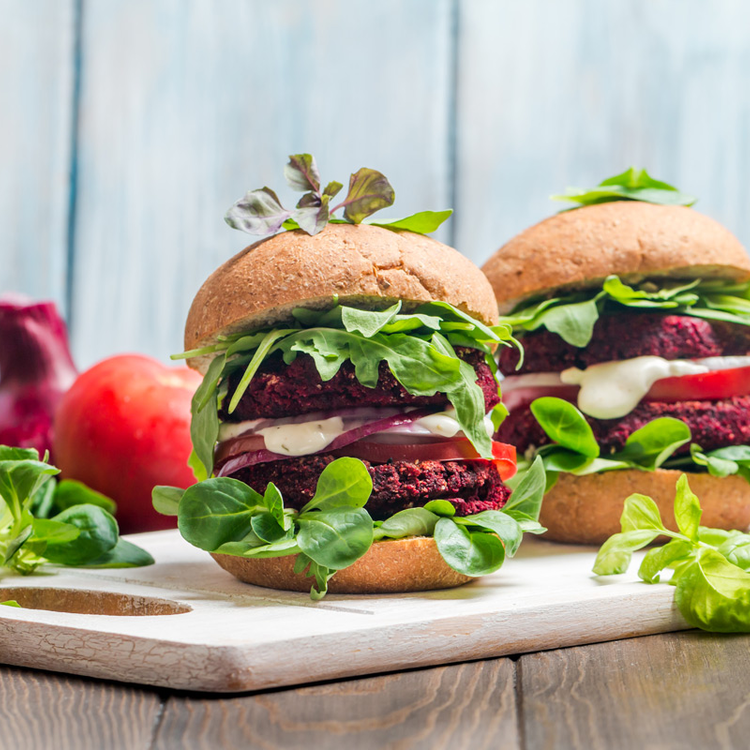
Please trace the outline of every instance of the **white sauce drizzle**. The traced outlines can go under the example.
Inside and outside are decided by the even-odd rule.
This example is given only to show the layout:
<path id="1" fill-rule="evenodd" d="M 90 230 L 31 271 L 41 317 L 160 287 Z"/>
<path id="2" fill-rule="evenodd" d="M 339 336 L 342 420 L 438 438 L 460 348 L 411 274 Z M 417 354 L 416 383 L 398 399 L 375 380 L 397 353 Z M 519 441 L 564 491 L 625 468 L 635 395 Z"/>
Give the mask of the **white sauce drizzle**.
<path id="1" fill-rule="evenodd" d="M 570 368 L 560 373 L 561 381 L 566 384 L 579 385 L 578 406 L 582 412 L 597 419 L 611 419 L 625 416 L 633 410 L 648 392 L 656 381 L 667 378 L 709 372 L 709 366 L 688 360 L 669 361 L 655 356 L 643 356 L 626 360 L 609 362 L 592 365 L 584 370 Z"/>

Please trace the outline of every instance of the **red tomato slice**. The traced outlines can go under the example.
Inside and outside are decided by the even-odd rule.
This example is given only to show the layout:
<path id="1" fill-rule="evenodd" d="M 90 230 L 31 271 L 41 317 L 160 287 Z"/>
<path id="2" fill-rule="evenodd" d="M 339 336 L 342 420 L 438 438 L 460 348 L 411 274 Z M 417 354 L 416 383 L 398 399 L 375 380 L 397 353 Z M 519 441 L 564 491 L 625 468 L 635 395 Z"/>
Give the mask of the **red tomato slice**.
<path id="1" fill-rule="evenodd" d="M 454 438 L 426 443 L 398 444 L 389 444 L 363 440 L 350 444 L 332 453 L 338 456 L 349 456 L 377 463 L 384 463 L 390 460 L 411 462 L 424 461 L 475 460 L 482 458 L 467 438 Z M 515 446 L 493 441 L 493 460 L 503 481 L 510 478 L 517 472 Z"/>
<path id="2" fill-rule="evenodd" d="M 654 401 L 672 402 L 692 400 L 715 400 L 750 394 L 750 367 L 741 367 L 698 374 L 667 378 L 658 381 L 654 384 L 646 395 L 645 400 Z"/>
<path id="3" fill-rule="evenodd" d="M 667 378 L 655 382 L 643 399 L 645 401 L 674 402 L 697 400 L 715 400 L 731 398 L 737 396 L 750 395 L 750 366 L 709 372 L 698 374 Z M 552 396 L 564 399 L 576 404 L 579 387 L 561 384 L 560 386 L 543 386 L 515 389 L 503 394 L 503 402 L 511 412 L 527 405 L 538 398 Z"/>

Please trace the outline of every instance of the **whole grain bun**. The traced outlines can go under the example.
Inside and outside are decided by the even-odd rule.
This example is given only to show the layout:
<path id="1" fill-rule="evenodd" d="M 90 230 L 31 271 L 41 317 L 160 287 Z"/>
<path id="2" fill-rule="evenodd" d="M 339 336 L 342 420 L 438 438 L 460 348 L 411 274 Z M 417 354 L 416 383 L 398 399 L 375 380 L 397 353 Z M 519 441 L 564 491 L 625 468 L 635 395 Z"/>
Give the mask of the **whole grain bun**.
<path id="1" fill-rule="evenodd" d="M 548 529 L 544 539 L 563 542 L 585 544 L 601 544 L 613 534 L 620 532 L 620 519 L 625 499 L 635 493 L 647 495 L 655 501 L 667 528 L 677 530 L 673 512 L 676 483 L 682 472 L 671 470 L 659 470 L 648 472 L 633 469 L 607 472 L 582 476 L 561 473 L 556 483 L 544 498 L 539 522 Z M 703 512 L 701 524 L 712 528 L 746 530 L 750 525 L 750 483 L 736 475 L 720 478 L 706 474 L 687 474 L 691 490 L 698 496 Z"/>
<path id="2" fill-rule="evenodd" d="M 335 593 L 371 594 L 378 593 L 399 593 L 449 588 L 465 584 L 474 579 L 455 571 L 447 565 L 440 554 L 433 538 L 423 537 L 413 537 L 400 540 L 384 540 L 375 542 L 366 554 L 349 567 L 337 572 L 329 582 L 329 591 Z M 298 591 L 310 591 L 315 579 L 293 572 L 295 556 L 255 559 L 219 554 L 211 554 L 218 564 L 241 581 L 268 588 Z"/>
<path id="3" fill-rule="evenodd" d="M 488 260 L 483 269 L 494 289 L 501 312 L 507 312 L 526 297 L 547 295 L 554 289 L 573 290 L 595 285 L 611 274 L 617 274 L 626 281 L 636 282 L 649 277 L 750 279 L 750 261 L 742 245 L 727 229 L 709 217 L 685 207 L 657 205 L 633 201 L 619 201 L 585 207 L 557 214 L 527 229 L 509 241 Z"/>
<path id="4" fill-rule="evenodd" d="M 329 224 L 321 233 L 311 236 L 300 230 L 281 233 L 251 245 L 218 268 L 206 281 L 198 292 L 189 311 L 185 331 L 185 349 L 190 350 L 214 343 L 218 334 L 257 329 L 291 321 L 291 311 L 297 307 L 324 309 L 331 306 L 334 294 L 343 303 L 385 307 L 400 299 L 408 310 L 428 301 L 445 301 L 490 325 L 497 321 L 497 308 L 492 289 L 481 271 L 470 261 L 455 250 L 427 236 L 404 231 L 396 232 L 369 225 Z M 211 357 L 200 357 L 189 361 L 189 365 L 205 373 Z"/>

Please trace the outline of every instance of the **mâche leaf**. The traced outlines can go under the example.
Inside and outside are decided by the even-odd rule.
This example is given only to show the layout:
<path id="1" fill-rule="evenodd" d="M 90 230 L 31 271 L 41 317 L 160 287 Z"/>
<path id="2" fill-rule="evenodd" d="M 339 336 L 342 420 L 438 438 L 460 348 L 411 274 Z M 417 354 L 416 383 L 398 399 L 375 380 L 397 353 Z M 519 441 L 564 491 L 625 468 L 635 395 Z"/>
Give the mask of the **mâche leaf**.
<path id="1" fill-rule="evenodd" d="M 280 492 L 271 484 L 262 496 L 243 483 L 226 477 L 206 480 L 174 495 L 156 487 L 154 493 L 155 504 L 172 511 L 174 498 L 181 492 L 178 508 L 178 528 L 189 542 L 210 552 L 253 558 L 296 556 L 294 570 L 313 579 L 311 597 L 316 600 L 325 595 L 329 581 L 337 571 L 349 566 L 365 555 L 375 541 L 420 536 L 434 536 L 441 555 L 451 567 L 470 576 L 480 576 L 498 569 L 505 558 L 515 554 L 524 532 L 539 533 L 545 531 L 537 522 L 542 486 L 540 480 L 541 464 L 537 462 L 528 476 L 520 484 L 519 496 L 509 509 L 485 511 L 457 518 L 455 505 L 447 500 L 440 499 L 400 511 L 381 521 L 373 522 L 365 506 L 373 485 L 364 463 L 355 458 L 338 458 L 331 462 L 320 476 L 314 498 L 299 511 L 285 509 Z"/>
<path id="2" fill-rule="evenodd" d="M 112 501 L 77 481 L 69 480 L 58 482 L 53 478 L 59 471 L 47 462 L 47 457 L 40 461 L 36 450 L 0 446 L 0 557 L 4 565 L 21 574 L 31 574 L 41 563 L 50 562 L 61 565 L 84 566 L 114 550 L 120 542 L 117 524 L 110 512 L 115 507 Z M 130 565 L 144 565 L 154 562 L 150 555 L 134 545 L 129 546 Z"/>
<path id="3" fill-rule="evenodd" d="M 604 180 L 593 188 L 567 188 L 562 194 L 550 196 L 554 200 L 575 202 L 581 205 L 591 205 L 607 202 L 624 200 L 639 201 L 665 205 L 691 206 L 696 202 L 696 198 L 679 192 L 675 187 L 651 177 L 645 169 L 631 167 L 625 172 Z"/>
<path id="4" fill-rule="evenodd" d="M 544 397 L 535 400 L 530 407 L 534 417 L 551 440 L 564 447 L 588 457 L 599 457 L 600 450 L 589 424 L 580 412 L 571 403 L 555 397 Z"/>
<path id="5" fill-rule="evenodd" d="M 669 531 L 663 526 L 657 506 L 649 497 L 635 496 L 628 498 L 622 520 L 622 533 L 612 536 L 600 549 L 594 568 L 595 574 L 606 575 L 625 572 L 630 562 L 632 552 L 654 541 L 657 536 L 668 536 L 672 539 L 664 546 L 648 550 L 637 573 L 647 583 L 658 583 L 662 572 L 669 568 L 674 571 L 671 581 L 675 586 L 675 601 L 681 613 L 690 625 L 714 632 L 750 632 L 750 574 L 746 571 L 750 564 L 750 535 L 741 532 L 699 527 L 701 512 L 698 498 L 691 492 L 686 475 L 682 474 L 677 484 L 674 511 L 680 531 Z"/>
<path id="6" fill-rule="evenodd" d="M 447 564 L 456 571 L 468 576 L 482 576 L 493 572 L 501 567 L 505 558 L 505 549 L 500 539 L 493 534 L 482 531 L 473 531 L 449 518 L 440 518 L 435 527 L 434 536 L 439 552 Z"/>

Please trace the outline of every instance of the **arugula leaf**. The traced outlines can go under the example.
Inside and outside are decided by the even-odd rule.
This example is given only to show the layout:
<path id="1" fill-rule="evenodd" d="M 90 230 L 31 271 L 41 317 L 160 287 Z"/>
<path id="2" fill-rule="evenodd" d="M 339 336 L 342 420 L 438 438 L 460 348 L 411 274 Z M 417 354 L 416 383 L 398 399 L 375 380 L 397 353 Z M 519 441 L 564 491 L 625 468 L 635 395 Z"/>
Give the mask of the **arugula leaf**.
<path id="1" fill-rule="evenodd" d="M 729 280 L 710 280 L 694 279 L 683 281 L 657 279 L 644 281 L 637 287 L 627 285 L 613 274 L 603 282 L 601 288 L 594 288 L 560 297 L 522 302 L 509 314 L 501 318 L 501 323 L 510 326 L 517 331 L 532 331 L 545 327 L 573 346 L 582 347 L 589 345 L 596 322 L 601 315 L 616 314 L 629 309 L 638 310 L 669 311 L 679 314 L 746 325 L 750 325 L 750 283 L 738 284 Z"/>
<path id="2" fill-rule="evenodd" d="M 429 234 L 437 230 L 453 213 L 453 209 L 449 209 L 441 211 L 422 211 L 403 218 L 384 221 L 374 221 L 364 222 L 372 225 L 392 230 L 404 230 L 422 234 Z"/>
<path id="3" fill-rule="evenodd" d="M 624 172 L 604 180 L 594 188 L 566 188 L 563 194 L 550 196 L 553 200 L 570 201 L 585 205 L 592 205 L 605 202 L 624 200 L 633 200 L 665 205 L 692 206 L 697 199 L 679 192 L 675 187 L 664 182 L 652 178 L 645 169 L 630 168 Z"/>
<path id="4" fill-rule="evenodd" d="M 18 608 L 21 608 L 21 605 L 15 600 L 8 600 L 0 602 L 0 606 L 6 606 Z"/>

